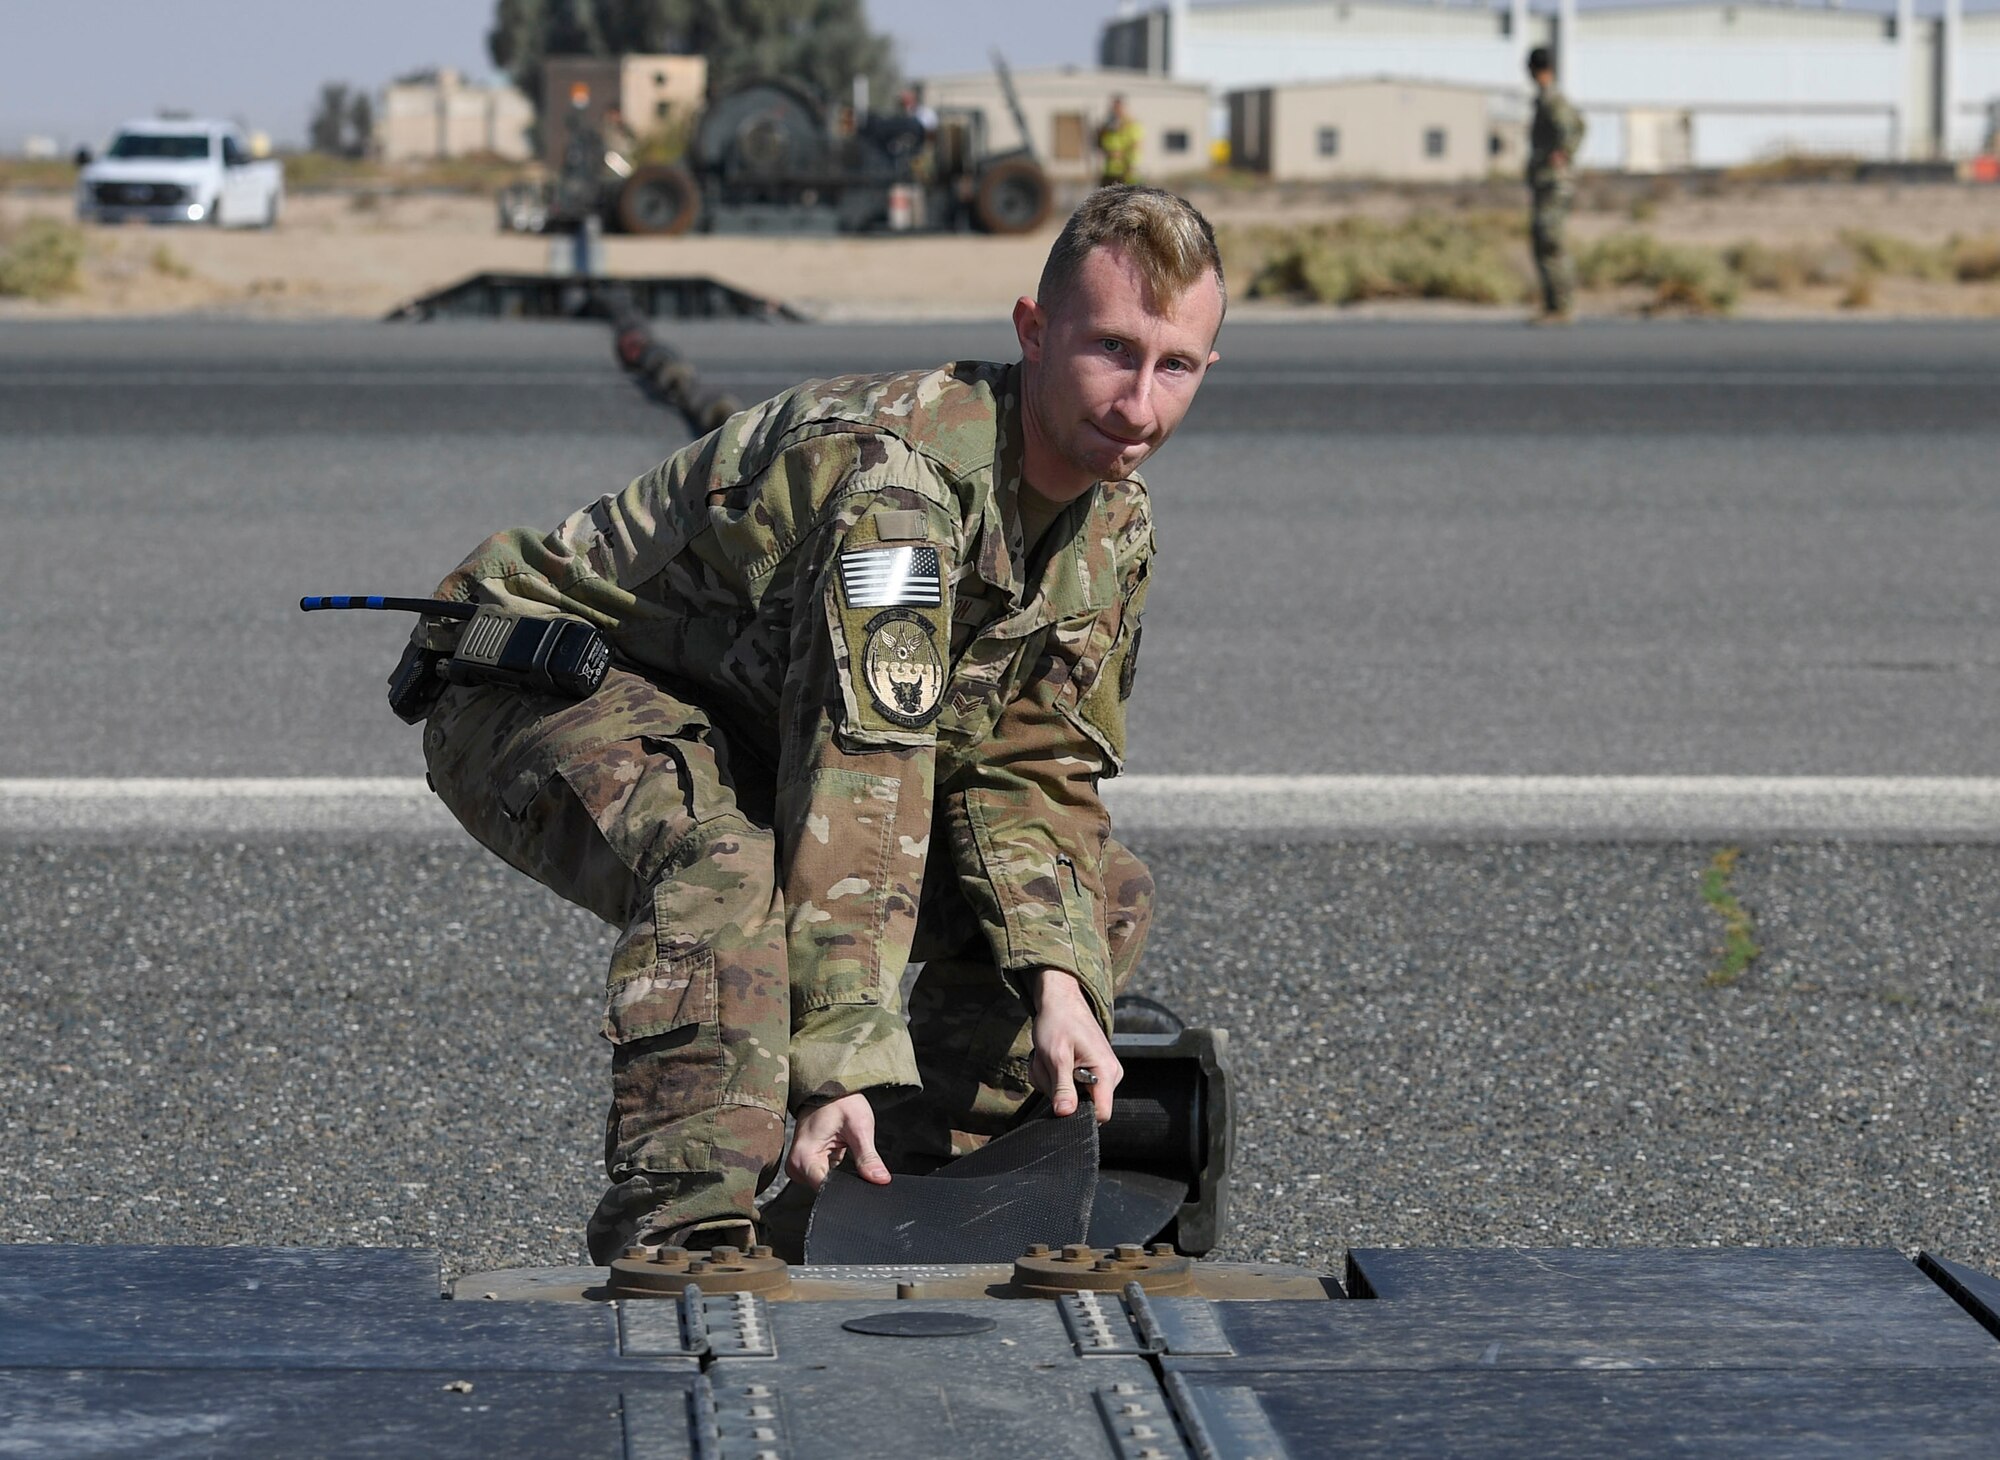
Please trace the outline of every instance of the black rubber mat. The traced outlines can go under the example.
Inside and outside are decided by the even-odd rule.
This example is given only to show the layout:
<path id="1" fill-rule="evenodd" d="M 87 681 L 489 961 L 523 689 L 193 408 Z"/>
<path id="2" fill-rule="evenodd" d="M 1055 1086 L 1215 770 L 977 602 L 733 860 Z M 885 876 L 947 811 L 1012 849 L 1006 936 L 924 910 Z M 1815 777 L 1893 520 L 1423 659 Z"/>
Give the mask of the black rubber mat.
<path id="1" fill-rule="evenodd" d="M 1188 1183 L 1146 1172 L 1108 1169 L 1100 1171 L 1088 1228 L 1088 1243 L 1095 1247 L 1111 1247 L 1123 1243 L 1149 1243 L 1159 1236 L 1177 1216 L 1189 1193 Z"/>
<path id="2" fill-rule="evenodd" d="M 1054 1246 L 1087 1240 L 1097 1180 L 1097 1126 L 1087 1109 L 1070 1118 L 1033 1120 L 928 1176 L 897 1175 L 888 1186 L 875 1186 L 844 1170 L 833 1171 L 814 1204 L 805 1242 L 805 1259 L 809 1264 L 871 1264 L 1011 1261 L 1034 1241 Z"/>

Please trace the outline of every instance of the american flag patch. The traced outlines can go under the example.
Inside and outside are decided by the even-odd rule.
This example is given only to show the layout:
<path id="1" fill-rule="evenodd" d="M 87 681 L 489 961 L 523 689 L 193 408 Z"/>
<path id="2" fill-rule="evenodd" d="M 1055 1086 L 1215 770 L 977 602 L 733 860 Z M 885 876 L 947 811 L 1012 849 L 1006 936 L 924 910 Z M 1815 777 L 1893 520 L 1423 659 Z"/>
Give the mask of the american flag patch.
<path id="1" fill-rule="evenodd" d="M 939 555 L 935 547 L 898 546 L 849 550 L 840 554 L 839 569 L 845 599 L 850 608 L 894 607 L 907 605 L 936 606 L 941 603 Z"/>

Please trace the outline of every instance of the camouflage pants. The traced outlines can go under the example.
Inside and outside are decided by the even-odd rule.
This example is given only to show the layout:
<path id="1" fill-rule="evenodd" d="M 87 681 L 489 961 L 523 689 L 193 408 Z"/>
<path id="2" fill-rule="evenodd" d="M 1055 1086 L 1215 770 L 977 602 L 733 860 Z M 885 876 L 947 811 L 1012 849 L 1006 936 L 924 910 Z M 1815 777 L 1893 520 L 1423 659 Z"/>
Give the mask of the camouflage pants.
<path id="1" fill-rule="evenodd" d="M 1535 186 L 1531 191 L 1531 237 L 1536 268 L 1541 284 L 1543 308 L 1548 313 L 1567 314 L 1573 307 L 1575 287 L 1574 267 L 1566 247 L 1565 232 L 1573 195 L 1568 186 Z"/>
<path id="2" fill-rule="evenodd" d="M 756 1194 L 774 1177 L 784 1144 L 790 1014 L 785 917 L 771 829 L 774 790 L 762 766 L 731 755 L 725 734 L 703 711 L 640 676 L 615 669 L 595 696 L 576 704 L 492 688 L 451 688 L 425 727 L 425 755 L 435 791 L 475 838 L 515 867 L 622 930 L 611 957 L 603 1032 L 613 1046 L 612 1097 L 604 1145 L 609 1188 L 589 1224 L 592 1256 L 603 1261 L 642 1220 L 661 1226 L 754 1214 Z M 1032 1016 L 997 972 L 981 931 L 950 873 L 948 853 L 933 858 L 920 909 L 915 956 L 930 959 L 911 993 L 911 1031 L 925 1090 L 882 1113 L 883 1154 L 894 1170 L 924 1169 L 1001 1131 L 1027 1101 Z M 1114 981 L 1129 981 L 1147 931 L 1152 883 L 1142 864 L 1115 841 L 1104 852 Z"/>

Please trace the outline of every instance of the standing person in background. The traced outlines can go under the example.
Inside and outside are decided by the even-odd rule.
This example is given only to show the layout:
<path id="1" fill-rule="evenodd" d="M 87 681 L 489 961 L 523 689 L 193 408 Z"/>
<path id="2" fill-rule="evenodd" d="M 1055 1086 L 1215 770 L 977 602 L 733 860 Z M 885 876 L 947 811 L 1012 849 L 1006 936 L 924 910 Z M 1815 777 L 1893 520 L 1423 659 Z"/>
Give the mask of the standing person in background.
<path id="1" fill-rule="evenodd" d="M 1573 265 L 1566 250 L 1564 234 L 1574 194 L 1572 162 L 1585 136 L 1585 125 L 1580 115 L 1557 88 L 1553 59 L 1549 48 L 1537 47 L 1528 54 L 1527 69 L 1538 90 L 1530 128 L 1527 179 L 1531 192 L 1531 233 L 1535 262 L 1542 289 L 1542 311 L 1537 322 L 1562 324 L 1572 317 L 1575 284 Z"/>
<path id="2" fill-rule="evenodd" d="M 1142 133 L 1141 126 L 1128 115 L 1123 95 L 1112 95 L 1109 115 L 1096 134 L 1096 144 L 1101 156 L 1098 185 L 1102 187 L 1131 184 L 1137 181 L 1138 156 Z"/>

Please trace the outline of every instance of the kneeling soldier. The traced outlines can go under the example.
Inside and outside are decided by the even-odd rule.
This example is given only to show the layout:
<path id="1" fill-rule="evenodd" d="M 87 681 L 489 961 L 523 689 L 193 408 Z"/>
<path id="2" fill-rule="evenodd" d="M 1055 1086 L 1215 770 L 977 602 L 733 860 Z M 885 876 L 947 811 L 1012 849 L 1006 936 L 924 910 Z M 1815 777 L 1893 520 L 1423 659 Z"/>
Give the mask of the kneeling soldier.
<path id="1" fill-rule="evenodd" d="M 1226 301 L 1212 232 L 1196 210 L 1160 190 L 1125 187 L 1094 194 L 1054 243 L 1037 294 L 1014 307 L 1022 360 L 810 382 L 751 409 L 543 536 L 523 529 L 493 536 L 444 581 L 439 597 L 585 618 L 607 634 L 617 659 L 599 691 L 574 703 L 485 685 L 447 688 L 426 723 L 425 753 L 435 789 L 472 835 L 513 865 L 623 930 L 612 955 L 603 1030 L 615 1051 L 605 1157 L 611 1185 L 589 1224 L 591 1255 L 601 1263 L 630 1243 L 743 1244 L 783 1153 L 786 1111 L 798 1117 L 787 1173 L 814 1189 L 843 1155 L 869 1181 L 931 1168 L 1004 1130 L 1038 1087 L 1060 1115 L 1076 1110 L 1079 1069 L 1095 1074 L 1086 1096 L 1105 1120 L 1121 1073 L 1107 1036 L 1115 992 L 1131 975 L 1147 931 L 1151 883 L 1143 864 L 1112 837 L 1097 783 L 1121 769 L 1154 533 L 1139 466 L 1177 427 L 1210 365 Z M 905 1023 L 898 989 L 911 962 L 922 961 Z M 434 621 L 418 632 L 444 648 L 452 631 Z"/>

